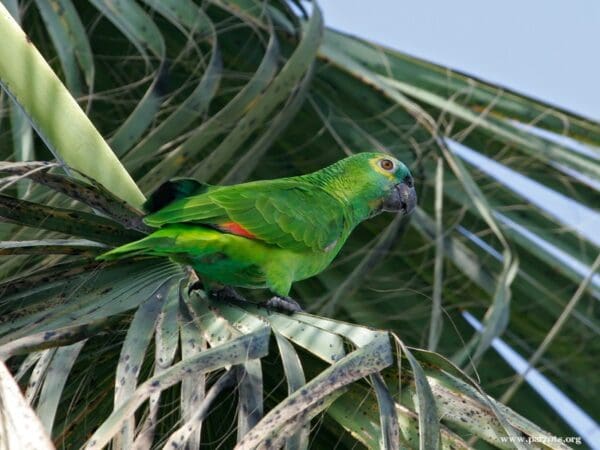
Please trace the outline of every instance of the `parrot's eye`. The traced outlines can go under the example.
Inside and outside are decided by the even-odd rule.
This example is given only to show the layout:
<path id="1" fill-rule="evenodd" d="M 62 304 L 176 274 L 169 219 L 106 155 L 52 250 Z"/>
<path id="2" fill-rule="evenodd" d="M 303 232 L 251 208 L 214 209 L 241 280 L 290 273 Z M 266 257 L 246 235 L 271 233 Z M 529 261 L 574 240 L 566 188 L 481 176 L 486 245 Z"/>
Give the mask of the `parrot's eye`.
<path id="1" fill-rule="evenodd" d="M 383 169 L 390 172 L 394 170 L 395 166 L 394 162 L 392 160 L 386 159 L 383 159 L 379 160 L 379 166 Z"/>

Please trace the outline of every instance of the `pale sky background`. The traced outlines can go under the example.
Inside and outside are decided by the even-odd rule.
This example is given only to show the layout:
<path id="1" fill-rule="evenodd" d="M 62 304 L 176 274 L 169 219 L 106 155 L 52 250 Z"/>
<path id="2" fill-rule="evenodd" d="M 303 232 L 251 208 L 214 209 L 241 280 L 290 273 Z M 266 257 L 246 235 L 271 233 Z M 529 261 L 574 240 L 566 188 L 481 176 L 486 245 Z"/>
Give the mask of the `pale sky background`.
<path id="1" fill-rule="evenodd" d="M 396 49 L 497 83 L 597 120 L 600 119 L 600 0 L 503 0 L 499 1 L 465 0 L 318 0 L 324 12 L 326 26 L 346 31 Z"/>

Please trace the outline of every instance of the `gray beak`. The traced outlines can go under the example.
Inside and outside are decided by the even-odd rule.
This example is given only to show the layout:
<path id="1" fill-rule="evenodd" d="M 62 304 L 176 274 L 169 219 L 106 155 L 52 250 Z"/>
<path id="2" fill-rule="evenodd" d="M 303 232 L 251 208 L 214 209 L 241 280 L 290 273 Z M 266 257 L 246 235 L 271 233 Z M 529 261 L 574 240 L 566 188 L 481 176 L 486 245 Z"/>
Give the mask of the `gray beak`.
<path id="1" fill-rule="evenodd" d="M 383 211 L 400 212 L 405 215 L 410 214 L 415 208 L 417 200 L 416 192 L 414 188 L 412 178 L 407 177 L 402 183 L 397 184 L 391 189 L 389 194 L 384 201 L 383 206 Z"/>

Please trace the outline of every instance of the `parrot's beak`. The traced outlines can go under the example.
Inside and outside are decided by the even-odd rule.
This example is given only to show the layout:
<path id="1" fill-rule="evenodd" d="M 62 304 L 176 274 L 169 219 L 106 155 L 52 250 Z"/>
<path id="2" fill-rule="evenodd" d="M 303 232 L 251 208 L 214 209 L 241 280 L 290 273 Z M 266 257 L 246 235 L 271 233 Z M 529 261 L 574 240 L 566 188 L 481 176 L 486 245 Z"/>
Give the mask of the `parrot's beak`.
<path id="1" fill-rule="evenodd" d="M 389 194 L 384 201 L 383 206 L 383 211 L 396 212 L 400 212 L 405 215 L 410 214 L 415 208 L 417 200 L 416 192 L 413 185 L 412 178 L 401 183 L 397 184 L 391 189 Z"/>

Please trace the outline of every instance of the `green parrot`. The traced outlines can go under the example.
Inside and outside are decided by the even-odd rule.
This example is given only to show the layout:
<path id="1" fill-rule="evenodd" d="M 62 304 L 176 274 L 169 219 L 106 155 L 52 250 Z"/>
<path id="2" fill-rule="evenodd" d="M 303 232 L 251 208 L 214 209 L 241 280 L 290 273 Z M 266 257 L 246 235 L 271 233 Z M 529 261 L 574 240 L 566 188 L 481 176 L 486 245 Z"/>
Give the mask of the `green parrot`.
<path id="1" fill-rule="evenodd" d="M 412 175 L 406 165 L 387 154 L 365 152 L 348 157 L 316 172 L 296 177 L 257 181 L 229 186 L 211 186 L 192 179 L 181 179 L 167 182 L 152 194 L 144 206 L 149 213 L 143 222 L 158 229 L 143 239 L 123 245 L 100 256 L 101 261 L 133 256 L 146 255 L 169 257 L 178 262 L 191 266 L 202 280 L 205 287 L 218 286 L 213 292 L 217 297 L 241 299 L 231 287 L 267 288 L 275 295 L 265 304 L 271 307 L 293 311 L 300 310 L 299 305 L 288 296 L 293 282 L 311 277 L 323 271 L 337 255 L 354 228 L 363 221 L 385 211 L 409 214 L 417 204 Z"/>

